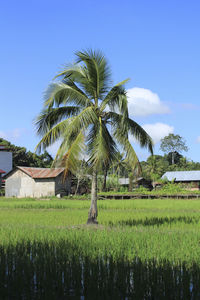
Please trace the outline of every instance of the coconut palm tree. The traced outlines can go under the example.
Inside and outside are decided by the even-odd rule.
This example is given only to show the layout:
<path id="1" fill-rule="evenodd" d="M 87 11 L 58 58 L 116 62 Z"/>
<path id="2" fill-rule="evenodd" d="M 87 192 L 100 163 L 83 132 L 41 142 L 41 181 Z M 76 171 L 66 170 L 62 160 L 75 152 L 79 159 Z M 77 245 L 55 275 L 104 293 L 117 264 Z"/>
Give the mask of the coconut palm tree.
<path id="1" fill-rule="evenodd" d="M 37 132 L 41 137 L 40 143 L 35 147 L 39 151 L 45 149 L 59 139 L 61 143 L 53 164 L 63 163 L 67 174 L 68 170 L 75 172 L 77 167 L 77 162 L 84 150 L 86 151 L 92 175 L 91 200 L 91 204 L 88 215 L 88 223 L 97 223 L 97 174 L 100 168 L 104 165 L 110 165 L 114 162 L 118 149 L 118 145 L 126 154 L 126 158 L 133 169 L 138 163 L 138 159 L 134 150 L 128 138 L 129 134 L 133 135 L 142 147 L 146 147 L 152 153 L 152 140 L 142 127 L 139 126 L 136 122 L 129 118 L 126 92 L 124 86 L 127 81 L 127 79 L 113 86 L 111 84 L 111 73 L 107 61 L 101 52 L 89 50 L 75 53 L 76 57 L 76 62 L 70 65 L 66 65 L 62 72 L 57 75 L 47 89 L 44 98 L 44 106 L 35 123 Z"/>

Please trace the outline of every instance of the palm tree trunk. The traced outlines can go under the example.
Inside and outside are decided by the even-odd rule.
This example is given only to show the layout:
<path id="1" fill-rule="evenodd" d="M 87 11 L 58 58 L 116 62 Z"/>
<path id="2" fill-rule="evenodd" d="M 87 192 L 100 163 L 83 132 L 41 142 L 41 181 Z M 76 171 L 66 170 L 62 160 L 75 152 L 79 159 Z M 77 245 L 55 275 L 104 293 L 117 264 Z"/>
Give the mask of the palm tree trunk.
<path id="1" fill-rule="evenodd" d="M 91 204 L 88 215 L 88 219 L 87 224 L 98 224 L 97 219 L 98 214 L 97 207 L 97 172 L 95 168 L 94 169 L 92 175 L 92 180 L 91 197 Z"/>

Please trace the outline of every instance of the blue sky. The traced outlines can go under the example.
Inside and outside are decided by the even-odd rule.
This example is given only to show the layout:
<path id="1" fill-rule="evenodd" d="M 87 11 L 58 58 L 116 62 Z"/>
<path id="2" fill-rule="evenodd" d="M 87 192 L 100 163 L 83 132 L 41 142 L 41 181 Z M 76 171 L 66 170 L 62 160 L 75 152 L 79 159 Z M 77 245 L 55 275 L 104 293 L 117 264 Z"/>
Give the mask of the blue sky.
<path id="1" fill-rule="evenodd" d="M 155 154 L 162 154 L 159 150 L 159 139 L 171 132 L 181 135 L 185 139 L 190 150 L 184 155 L 195 161 L 200 161 L 200 131 L 199 126 L 200 104 L 199 97 L 200 75 L 200 20 L 199 16 L 200 2 L 192 0 L 188 1 L 171 0 L 165 1 L 144 0 L 132 1 L 92 1 L 42 0 L 17 1 L 0 1 L 0 37 L 1 41 L 0 54 L 0 137 L 4 137 L 17 145 L 23 146 L 32 151 L 39 140 L 34 131 L 33 120 L 42 108 L 43 98 L 43 93 L 50 82 L 65 63 L 74 61 L 74 51 L 90 48 L 102 50 L 109 61 L 113 74 L 113 84 L 129 77 L 130 81 L 127 85 L 130 115 L 151 134 L 155 142 Z M 136 145 L 136 151 L 141 159 L 146 159 L 148 155 L 147 151 L 143 151 Z"/>

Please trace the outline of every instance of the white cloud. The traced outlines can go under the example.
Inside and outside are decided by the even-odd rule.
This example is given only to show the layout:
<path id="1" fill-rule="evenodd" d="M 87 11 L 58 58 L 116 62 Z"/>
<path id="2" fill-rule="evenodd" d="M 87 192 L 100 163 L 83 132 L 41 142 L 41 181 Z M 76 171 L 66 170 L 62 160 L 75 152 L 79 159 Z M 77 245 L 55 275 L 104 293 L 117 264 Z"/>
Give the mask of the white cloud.
<path id="1" fill-rule="evenodd" d="M 200 136 L 198 136 L 196 140 L 198 144 L 199 142 L 200 144 Z"/>
<path id="2" fill-rule="evenodd" d="M 161 123 L 156 123 L 154 124 L 146 124 L 142 126 L 146 132 L 150 135 L 154 142 L 154 143 L 158 143 L 159 141 L 170 133 L 173 133 L 174 129 L 174 127 L 167 124 Z"/>
<path id="3" fill-rule="evenodd" d="M 155 114 L 162 114 L 169 113 L 170 111 L 169 107 L 168 107 L 162 102 L 157 94 L 152 92 L 151 90 L 142 88 L 135 87 L 127 90 L 128 102 L 129 114 L 132 116 L 145 116 Z"/>

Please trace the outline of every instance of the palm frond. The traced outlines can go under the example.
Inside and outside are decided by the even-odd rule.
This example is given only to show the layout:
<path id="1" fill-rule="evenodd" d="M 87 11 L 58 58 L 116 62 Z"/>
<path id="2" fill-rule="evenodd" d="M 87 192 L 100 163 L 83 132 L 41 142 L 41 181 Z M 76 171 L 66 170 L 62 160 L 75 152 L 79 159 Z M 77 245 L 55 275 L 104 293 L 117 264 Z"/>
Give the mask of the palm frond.
<path id="1" fill-rule="evenodd" d="M 44 134 L 42 138 L 38 144 L 36 146 L 35 151 L 39 153 L 43 150 L 44 150 L 51 145 L 61 138 L 62 138 L 63 134 L 63 132 L 65 132 L 69 124 L 70 120 L 71 119 L 66 119 L 68 120 L 64 120 L 56 125 L 52 128 L 50 129 L 49 127 L 48 130 Z"/>
<path id="2" fill-rule="evenodd" d="M 46 132 L 41 140 L 36 147 L 36 149 L 39 153 L 42 149 L 44 150 L 49 146 L 53 144 L 56 140 L 61 139 L 66 139 L 67 142 L 71 142 L 69 141 L 74 139 L 72 138 L 78 134 L 76 133 L 79 133 L 81 129 L 84 129 L 88 127 L 91 123 L 95 123 L 97 119 L 96 115 L 92 107 L 87 107 L 78 115 L 65 120 L 59 123 L 52 128 L 48 128 L 47 132 Z"/>
<path id="3" fill-rule="evenodd" d="M 100 106 L 100 110 L 103 112 L 107 105 L 108 106 L 113 110 L 117 108 L 119 109 L 121 105 L 122 108 L 123 107 L 122 103 L 120 106 L 120 104 L 123 99 L 123 97 L 126 97 L 126 93 L 124 88 L 124 84 L 128 82 L 129 79 L 127 79 L 117 84 L 111 89 L 103 100 Z M 120 97 L 121 95 L 121 99 L 119 99 Z M 127 98 L 126 101 L 127 103 Z"/>
<path id="4" fill-rule="evenodd" d="M 65 65 L 63 70 L 54 77 L 53 80 L 58 79 L 58 77 L 61 81 L 65 79 L 69 79 L 69 77 L 72 81 L 76 80 L 75 81 L 79 78 L 79 80 L 83 80 L 85 79 L 85 75 L 83 71 L 81 66 L 80 65 L 76 63 L 77 64 L 69 64 Z"/>
<path id="5" fill-rule="evenodd" d="M 98 168 L 103 165 L 109 165 L 115 160 L 117 153 L 117 148 L 115 142 L 111 136 L 102 119 L 99 117 L 98 123 L 92 126 L 92 127 L 88 136 L 87 143 L 88 149 L 88 153 L 90 157 L 89 161 L 90 165 L 94 166 Z"/>
<path id="6" fill-rule="evenodd" d="M 110 84 L 110 69 L 106 60 L 102 53 L 99 51 L 95 51 L 89 50 L 87 51 L 82 51 L 76 52 L 77 59 L 77 63 L 83 63 L 84 66 L 83 69 L 86 73 L 85 73 L 88 78 L 88 80 L 92 89 L 90 92 L 93 93 L 93 97 L 98 100 L 99 98 L 101 99 L 103 95 L 107 92 Z"/>
<path id="7" fill-rule="evenodd" d="M 137 168 L 139 170 L 141 170 L 141 166 L 140 165 L 139 160 L 135 152 L 135 151 L 132 146 L 128 139 L 128 137 L 121 132 L 120 128 L 117 128 L 114 133 L 114 137 L 115 137 L 117 141 L 125 152 L 126 154 L 126 158 L 125 156 L 124 162 L 128 164 L 131 168 L 133 170 L 135 170 Z"/>
<path id="8" fill-rule="evenodd" d="M 144 147 L 148 149 L 151 153 L 153 156 L 153 142 L 151 138 L 143 128 L 137 123 L 131 119 L 130 118 L 126 121 L 128 122 L 129 131 L 134 138 L 138 141 L 141 147 Z"/>
<path id="9" fill-rule="evenodd" d="M 137 140 L 141 147 L 146 147 L 152 154 L 153 152 L 153 142 L 151 138 L 143 128 L 137 123 L 131 119 L 129 118 L 124 118 L 124 116 L 114 112 L 109 112 L 108 114 L 114 128 L 118 129 L 119 127 L 122 134 L 126 135 L 130 134 Z"/>
<path id="10" fill-rule="evenodd" d="M 67 149 L 66 146 L 66 141 L 62 144 L 61 145 L 58 151 L 53 165 L 57 165 L 61 166 L 65 168 L 64 176 L 66 176 L 69 170 L 70 171 L 74 174 L 77 170 L 79 166 L 79 162 L 83 153 L 85 148 L 83 131 L 81 130 L 74 139 L 68 147 Z"/>
<path id="11" fill-rule="evenodd" d="M 63 107 L 54 108 L 48 109 L 43 109 L 39 116 L 37 117 L 35 121 L 35 125 L 37 132 L 38 135 L 43 135 L 47 133 L 49 129 L 50 129 L 59 122 L 63 120 L 63 118 L 67 119 L 73 116 L 75 116 L 79 113 L 81 108 L 77 106 L 65 106 Z"/>
<path id="12" fill-rule="evenodd" d="M 80 106 L 85 107 L 92 104 L 89 98 L 78 88 L 77 88 L 75 84 L 70 85 L 63 82 L 55 82 L 50 84 L 45 93 L 44 98 L 44 107 L 48 108 L 52 108 L 54 106 L 66 105 L 67 104 L 76 105 Z"/>

